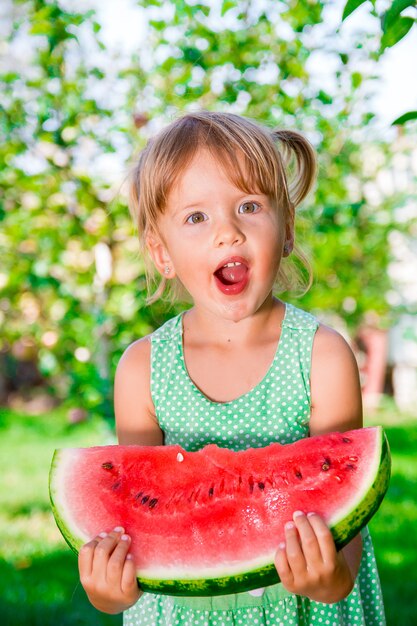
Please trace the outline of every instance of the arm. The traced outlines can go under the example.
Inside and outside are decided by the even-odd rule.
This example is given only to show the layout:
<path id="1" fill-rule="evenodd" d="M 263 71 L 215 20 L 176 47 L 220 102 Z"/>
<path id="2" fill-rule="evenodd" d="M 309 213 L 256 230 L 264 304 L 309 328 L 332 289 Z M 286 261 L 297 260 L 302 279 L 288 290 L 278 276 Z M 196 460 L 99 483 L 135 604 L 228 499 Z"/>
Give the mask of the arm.
<path id="1" fill-rule="evenodd" d="M 350 593 L 359 569 L 363 542 L 358 534 L 344 549 L 337 553 L 331 533 L 321 518 L 317 515 L 306 516 L 296 511 L 293 520 L 286 527 L 286 542 L 279 547 L 276 558 L 276 566 L 282 582 L 286 588 L 294 593 L 307 596 L 316 601 L 331 603 L 339 601 Z M 345 341 L 336 331 L 321 325 L 316 334 L 313 347 L 311 377 L 311 396 L 312 406 L 310 422 L 310 436 L 336 431 L 343 431 L 362 427 L 362 411 L 361 394 L 358 371 L 354 355 Z"/>
<path id="2" fill-rule="evenodd" d="M 103 532 L 81 548 L 79 555 L 79 567 L 80 579 L 90 601 L 99 610 L 112 614 L 122 612 L 136 603 L 142 593 L 137 584 L 135 566 L 129 555 L 130 538 L 120 526 L 107 534 Z M 158 425 L 154 412 L 150 391 L 150 339 L 146 337 L 131 345 L 124 353 L 118 365 L 115 380 L 115 406 L 116 426 L 119 444 L 124 445 L 162 445 L 164 436 Z"/>

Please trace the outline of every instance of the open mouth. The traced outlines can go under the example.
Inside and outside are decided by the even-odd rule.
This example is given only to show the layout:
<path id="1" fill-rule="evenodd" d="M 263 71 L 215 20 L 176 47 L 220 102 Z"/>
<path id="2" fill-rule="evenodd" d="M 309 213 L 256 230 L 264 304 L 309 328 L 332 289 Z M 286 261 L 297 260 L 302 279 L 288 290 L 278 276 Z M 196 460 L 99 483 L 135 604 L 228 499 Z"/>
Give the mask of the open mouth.
<path id="1" fill-rule="evenodd" d="M 234 295 L 240 293 L 246 287 L 249 277 L 249 269 L 247 264 L 244 259 L 239 259 L 233 258 L 218 267 L 214 273 L 217 286 L 222 292 L 228 295 Z"/>

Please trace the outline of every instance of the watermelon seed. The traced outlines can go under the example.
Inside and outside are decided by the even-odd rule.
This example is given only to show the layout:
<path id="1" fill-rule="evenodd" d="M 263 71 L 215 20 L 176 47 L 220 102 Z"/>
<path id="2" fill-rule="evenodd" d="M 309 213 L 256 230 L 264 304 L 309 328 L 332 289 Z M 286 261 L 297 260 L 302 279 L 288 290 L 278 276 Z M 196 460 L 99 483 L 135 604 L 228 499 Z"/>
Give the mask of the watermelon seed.
<path id="1" fill-rule="evenodd" d="M 114 469 L 113 468 L 113 464 L 110 462 L 106 462 L 102 464 L 102 468 L 108 470 Z"/>
<path id="2" fill-rule="evenodd" d="M 154 498 L 150 500 L 149 504 L 149 508 L 151 508 L 151 509 L 155 507 L 158 502 L 158 499 L 156 498 Z"/>
<path id="3" fill-rule="evenodd" d="M 213 497 L 214 493 L 214 487 L 213 484 L 210 488 L 208 493 L 210 498 Z"/>
<path id="4" fill-rule="evenodd" d="M 342 482 L 342 478 L 340 476 L 336 475 L 334 476 L 335 478 L 338 482 Z"/>
<path id="5" fill-rule="evenodd" d="M 346 464 L 346 469 L 353 470 L 355 469 L 355 465 L 351 464 Z"/>
<path id="6" fill-rule="evenodd" d="M 146 504 L 150 498 L 150 497 L 151 496 L 147 495 L 143 497 L 141 501 L 142 504 Z"/>
<path id="7" fill-rule="evenodd" d="M 143 493 L 143 491 L 139 492 L 137 495 L 136 493 L 135 499 L 138 499 L 142 497 Z"/>
<path id="8" fill-rule="evenodd" d="M 324 463 L 322 465 L 322 470 L 325 471 L 329 470 L 330 468 L 331 462 L 329 458 L 325 458 L 324 461 Z"/>
<path id="9" fill-rule="evenodd" d="M 300 479 L 304 478 L 302 476 L 302 474 L 300 470 L 295 470 L 295 474 L 296 478 Z"/>
<path id="10" fill-rule="evenodd" d="M 352 456 L 348 458 L 350 459 L 349 460 L 353 462 L 357 462 L 358 461 L 358 457 L 356 456 Z"/>
<path id="11" fill-rule="evenodd" d="M 251 494 L 253 493 L 254 489 L 254 481 L 253 476 L 250 476 L 249 479 L 249 489 Z"/>
<path id="12" fill-rule="evenodd" d="M 265 484 L 262 482 L 260 482 L 259 481 L 258 486 L 260 490 L 264 490 L 265 488 Z"/>
<path id="13" fill-rule="evenodd" d="M 346 443 L 351 443 L 351 439 L 347 438 L 349 437 L 344 437 L 343 436 L 342 441 Z"/>
<path id="14" fill-rule="evenodd" d="M 112 485 L 111 489 L 115 491 L 116 490 L 121 487 L 121 481 L 119 481 L 121 480 L 117 481 Z"/>

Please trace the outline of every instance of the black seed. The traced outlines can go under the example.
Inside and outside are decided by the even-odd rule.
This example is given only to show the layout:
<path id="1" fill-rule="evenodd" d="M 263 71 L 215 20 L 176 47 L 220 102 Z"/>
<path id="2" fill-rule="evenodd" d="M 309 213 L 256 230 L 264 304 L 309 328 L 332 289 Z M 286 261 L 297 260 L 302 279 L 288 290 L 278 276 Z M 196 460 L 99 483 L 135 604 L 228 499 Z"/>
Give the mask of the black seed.
<path id="1" fill-rule="evenodd" d="M 254 489 L 254 481 L 252 476 L 250 476 L 249 481 L 249 489 L 251 494 L 253 493 Z"/>
<path id="2" fill-rule="evenodd" d="M 113 468 L 113 464 L 110 462 L 106 462 L 102 464 L 102 468 L 108 470 L 114 469 Z"/>
<path id="3" fill-rule="evenodd" d="M 150 500 L 149 504 L 149 508 L 154 508 L 158 502 L 158 499 L 156 498 L 154 498 Z"/>
<path id="4" fill-rule="evenodd" d="M 120 480 L 116 482 L 111 486 L 112 490 L 116 490 L 121 487 L 121 482 Z"/>
<path id="5" fill-rule="evenodd" d="M 259 481 L 258 486 L 260 490 L 264 490 L 265 488 L 265 484 L 262 482 L 260 482 Z"/>
<path id="6" fill-rule="evenodd" d="M 342 441 L 346 443 L 351 443 L 351 439 L 347 438 L 349 437 L 344 437 L 343 436 Z"/>
<path id="7" fill-rule="evenodd" d="M 348 464 L 344 467 L 346 467 L 346 469 L 352 470 L 356 469 L 354 465 L 352 464 Z"/>
<path id="8" fill-rule="evenodd" d="M 150 498 L 150 497 L 151 496 L 147 495 L 143 497 L 141 501 L 142 504 L 146 504 Z"/>
<path id="9" fill-rule="evenodd" d="M 214 486 L 210 487 L 208 494 L 209 494 L 209 497 L 213 497 L 214 493 L 214 487 L 212 487 Z"/>
<path id="10" fill-rule="evenodd" d="M 140 498 L 143 496 L 143 491 L 139 492 L 137 495 L 136 493 L 135 499 L 139 499 Z"/>
<path id="11" fill-rule="evenodd" d="M 300 470 L 296 470 L 295 472 L 295 476 L 299 479 L 302 479 L 302 474 Z"/>

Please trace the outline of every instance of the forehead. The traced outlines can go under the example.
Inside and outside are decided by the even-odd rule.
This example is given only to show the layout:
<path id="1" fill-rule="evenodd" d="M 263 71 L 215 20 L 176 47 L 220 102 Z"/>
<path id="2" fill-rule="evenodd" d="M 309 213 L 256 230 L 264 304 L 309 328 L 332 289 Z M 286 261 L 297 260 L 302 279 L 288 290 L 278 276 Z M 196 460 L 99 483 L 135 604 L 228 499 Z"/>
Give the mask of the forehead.
<path id="1" fill-rule="evenodd" d="M 231 186 L 240 191 L 247 193 L 264 193 L 260 186 L 260 179 L 250 171 L 244 154 L 240 149 L 234 152 L 214 150 L 207 146 L 203 146 L 196 149 L 194 153 L 188 158 L 186 163 L 177 173 L 168 192 L 168 196 L 173 195 L 201 190 L 202 192 L 211 188 L 213 192 L 218 189 L 213 189 L 213 183 L 217 186 Z"/>

